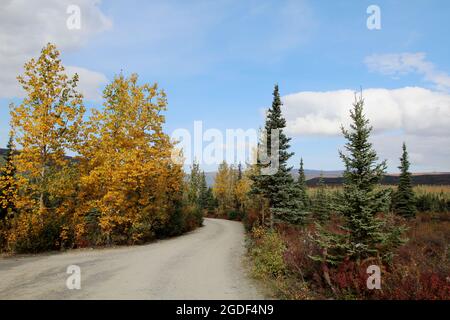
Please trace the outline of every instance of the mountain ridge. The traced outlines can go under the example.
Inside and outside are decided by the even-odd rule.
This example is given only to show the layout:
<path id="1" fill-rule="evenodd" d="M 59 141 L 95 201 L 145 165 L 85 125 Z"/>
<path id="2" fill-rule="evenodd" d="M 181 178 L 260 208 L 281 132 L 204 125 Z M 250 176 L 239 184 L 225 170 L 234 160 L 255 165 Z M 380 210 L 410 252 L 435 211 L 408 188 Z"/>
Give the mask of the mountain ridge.
<path id="1" fill-rule="evenodd" d="M 326 185 L 333 186 L 343 185 L 343 170 L 325 170 L 305 169 L 305 174 L 307 182 L 307 185 L 313 187 L 317 185 L 320 175 L 323 174 L 324 182 Z M 450 172 L 419 172 L 415 173 L 412 173 L 412 185 L 450 185 Z M 398 184 L 399 173 L 389 173 L 384 176 L 381 183 L 385 185 L 394 185 Z M 205 172 L 206 180 L 208 186 L 212 186 L 216 175 L 218 171 L 208 171 L 210 172 Z M 2 165 L 4 161 L 4 157 L 8 149 L 0 148 L 0 165 Z M 292 168 L 291 174 L 295 180 L 298 176 L 298 168 Z"/>

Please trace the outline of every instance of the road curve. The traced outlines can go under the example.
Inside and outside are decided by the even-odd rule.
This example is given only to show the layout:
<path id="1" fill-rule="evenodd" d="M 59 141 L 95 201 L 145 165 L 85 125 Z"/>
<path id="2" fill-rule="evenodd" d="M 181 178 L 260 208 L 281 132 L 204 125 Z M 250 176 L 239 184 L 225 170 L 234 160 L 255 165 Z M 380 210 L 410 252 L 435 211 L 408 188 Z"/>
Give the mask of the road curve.
<path id="1" fill-rule="evenodd" d="M 215 219 L 205 219 L 205 226 L 185 235 L 140 246 L 87 250 L 74 250 L 63 253 L 20 256 L 0 258 L 0 299 L 240 299 L 262 299 L 262 296 L 246 273 L 242 261 L 245 250 L 244 243 L 244 231 L 241 223 Z M 78 265 L 81 269 L 81 289 L 68 289 L 65 282 L 69 276 L 66 272 L 69 265 Z"/>

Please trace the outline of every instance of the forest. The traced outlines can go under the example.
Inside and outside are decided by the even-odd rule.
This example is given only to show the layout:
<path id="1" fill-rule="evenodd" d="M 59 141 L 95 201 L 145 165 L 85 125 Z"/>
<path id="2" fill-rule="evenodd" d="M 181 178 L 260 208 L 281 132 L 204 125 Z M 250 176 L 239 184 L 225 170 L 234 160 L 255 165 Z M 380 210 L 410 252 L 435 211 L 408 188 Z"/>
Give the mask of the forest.
<path id="1" fill-rule="evenodd" d="M 275 85 L 272 104 L 267 113 L 264 128 L 267 133 L 279 129 L 279 150 L 272 150 L 271 140 L 262 136 L 255 151 L 255 164 L 220 164 L 212 187 L 207 185 L 205 174 L 195 161 L 188 175 L 182 165 L 172 162 L 172 154 L 179 151 L 164 130 L 167 99 L 165 92 L 156 84 L 140 84 L 138 74 L 124 76 L 121 72 L 104 88 L 102 105 L 87 112 L 82 95 L 77 90 L 78 76 L 69 77 L 65 72 L 58 49 L 51 43 L 42 49 L 40 56 L 27 62 L 18 80 L 27 94 L 21 104 L 10 104 L 11 130 L 0 176 L 0 251 L 6 253 L 31 253 L 99 246 L 142 244 L 157 239 L 179 235 L 202 226 L 204 217 L 242 221 L 247 231 L 248 253 L 253 275 L 267 286 L 276 298 L 291 299 L 444 299 L 450 298 L 449 265 L 450 219 L 450 187 L 437 185 L 431 186 L 413 184 L 407 145 L 399 145 L 400 173 L 397 184 L 383 185 L 382 180 L 387 170 L 387 163 L 379 158 L 370 140 L 372 128 L 364 112 L 363 94 L 356 94 L 353 106 L 349 103 L 351 127 L 341 129 L 347 145 L 339 153 L 344 169 L 341 186 L 329 185 L 323 176 L 311 187 L 306 181 L 301 151 L 294 153 L 290 146 L 290 137 L 286 136 L 279 86 Z M 367 267 L 377 265 L 382 271 L 382 290 L 367 289 Z M 271 165 L 258 159 L 260 149 L 280 159 L 276 174 L 264 174 L 264 169 Z M 295 156 L 299 165 L 298 178 L 294 179 L 288 161 Z"/>

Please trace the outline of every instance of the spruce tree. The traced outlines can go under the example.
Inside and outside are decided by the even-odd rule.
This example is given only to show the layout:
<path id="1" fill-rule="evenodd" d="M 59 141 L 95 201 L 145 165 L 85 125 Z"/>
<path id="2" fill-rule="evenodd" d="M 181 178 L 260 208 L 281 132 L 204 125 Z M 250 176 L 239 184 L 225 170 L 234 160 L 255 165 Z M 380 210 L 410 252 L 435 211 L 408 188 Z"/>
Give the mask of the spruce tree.
<path id="1" fill-rule="evenodd" d="M 214 197 L 213 193 L 213 189 L 210 187 L 209 186 L 206 192 L 206 208 L 208 212 L 214 212 L 217 207 L 218 206 L 217 201 Z"/>
<path id="2" fill-rule="evenodd" d="M 307 191 L 306 179 L 304 169 L 303 163 L 303 159 L 301 157 L 300 163 L 299 172 L 298 170 L 299 176 L 297 182 L 298 190 L 299 194 L 299 198 L 302 203 L 302 206 L 304 210 L 308 210 L 310 202 L 310 200 Z"/>
<path id="3" fill-rule="evenodd" d="M 191 172 L 189 178 L 189 182 L 188 199 L 190 204 L 198 206 L 199 202 L 199 200 L 200 192 L 199 192 L 201 180 L 201 176 L 199 163 L 194 160 L 194 161 L 191 167 Z"/>
<path id="4" fill-rule="evenodd" d="M 301 210 L 301 203 L 292 177 L 290 173 L 292 168 L 287 166 L 287 161 L 294 154 L 288 151 L 290 139 L 285 134 L 283 130 L 286 126 L 286 122 L 282 114 L 281 108 L 282 104 L 279 92 L 278 84 L 274 87 L 272 107 L 267 112 L 265 127 L 265 139 L 259 144 L 259 148 L 263 150 L 271 160 L 271 163 L 262 163 L 258 157 L 257 165 L 260 173 L 264 169 L 273 168 L 274 164 L 272 161 L 277 158 L 278 162 L 278 166 L 273 174 L 261 174 L 252 176 L 253 183 L 252 188 L 252 192 L 258 194 L 263 195 L 269 203 L 270 213 L 269 223 L 272 229 L 275 219 L 295 223 L 301 223 L 304 218 L 304 214 Z M 272 150 L 272 134 L 278 131 L 278 136 L 276 137 L 278 144 L 278 150 Z"/>
<path id="5" fill-rule="evenodd" d="M 343 198 L 337 210 L 346 218 L 345 228 L 349 233 L 349 239 L 348 253 L 358 258 L 377 254 L 377 246 L 383 243 L 387 237 L 383 232 L 384 222 L 376 217 L 377 213 L 386 210 L 389 202 L 389 191 L 385 189 L 379 189 L 380 182 L 387 169 L 386 161 L 378 162 L 377 154 L 369 140 L 372 129 L 363 112 L 364 101 L 361 97 L 355 101 L 353 110 L 350 111 L 352 122 L 350 132 L 342 127 L 342 133 L 348 141 L 345 147 L 348 153 L 347 155 L 340 151 L 340 156 L 345 165 L 344 178 L 344 189 Z"/>
<path id="6" fill-rule="evenodd" d="M 416 212 L 415 197 L 412 185 L 411 178 L 411 174 L 409 171 L 410 163 L 408 157 L 408 153 L 404 142 L 402 147 L 403 151 L 402 155 L 400 159 L 400 164 L 399 168 L 401 172 L 400 174 L 399 183 L 397 191 L 394 195 L 393 200 L 393 204 L 394 212 L 404 217 L 411 218 L 415 216 Z"/>
<path id="7" fill-rule="evenodd" d="M 344 217 L 344 223 L 341 227 L 345 233 L 330 232 L 319 228 L 321 232 L 318 242 L 325 250 L 325 256 L 319 258 L 332 263 L 336 263 L 347 257 L 357 261 L 369 257 L 379 257 L 387 260 L 391 258 L 393 249 L 402 243 L 400 236 L 403 228 L 388 224 L 387 220 L 377 217 L 378 213 L 387 211 L 389 202 L 390 190 L 380 188 L 380 181 L 387 168 L 386 161 L 378 162 L 378 157 L 369 140 L 372 129 L 363 112 L 364 101 L 362 97 L 356 99 L 353 108 L 350 112 L 352 121 L 350 126 L 351 130 L 342 129 L 343 134 L 347 141 L 345 146 L 347 153 L 339 152 L 345 166 L 343 191 L 338 202 L 336 211 Z"/>
<path id="8" fill-rule="evenodd" d="M 324 222 L 328 220 L 330 211 L 329 200 L 325 189 L 325 185 L 323 175 L 321 172 L 317 186 L 317 189 L 314 197 L 313 206 L 313 211 L 315 219 L 320 222 Z"/>
<path id="9" fill-rule="evenodd" d="M 240 181 L 242 178 L 242 164 L 243 163 L 239 162 L 238 166 L 237 181 Z"/>
<path id="10" fill-rule="evenodd" d="M 198 189 L 199 197 L 198 204 L 200 208 L 200 209 L 204 210 L 208 208 L 208 188 L 206 180 L 206 176 L 203 170 L 200 176 L 199 191 Z"/>

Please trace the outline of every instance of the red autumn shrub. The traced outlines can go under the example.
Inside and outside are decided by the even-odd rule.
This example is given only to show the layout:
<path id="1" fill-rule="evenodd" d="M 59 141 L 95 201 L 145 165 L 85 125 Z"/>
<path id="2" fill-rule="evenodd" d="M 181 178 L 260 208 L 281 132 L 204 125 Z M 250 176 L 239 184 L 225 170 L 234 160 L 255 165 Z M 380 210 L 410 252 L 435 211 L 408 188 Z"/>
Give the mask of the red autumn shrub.
<path id="1" fill-rule="evenodd" d="M 408 242 L 397 250 L 397 254 L 394 258 L 392 265 L 383 277 L 382 291 L 377 294 L 377 298 L 384 299 L 410 299 L 419 300 L 450 299 L 450 274 L 449 253 L 448 249 L 450 241 L 450 222 L 439 214 L 439 219 L 430 218 L 428 214 L 419 214 L 416 219 L 408 223 L 409 230 L 407 231 Z"/>
<path id="2" fill-rule="evenodd" d="M 444 275 L 435 273 L 431 271 L 416 271 L 412 272 L 406 268 L 399 268 L 383 276 L 382 290 L 376 293 L 375 297 L 379 299 L 406 300 L 450 300 L 450 283 L 448 278 Z"/>
<path id="3" fill-rule="evenodd" d="M 251 209 L 245 215 L 243 220 L 246 230 L 250 231 L 255 226 L 259 223 L 259 215 L 257 210 Z"/>
<path id="4" fill-rule="evenodd" d="M 302 280 L 313 278 L 319 266 L 319 263 L 314 261 L 309 257 L 312 255 L 318 255 L 320 248 L 312 240 L 310 236 L 314 231 L 314 226 L 310 226 L 305 228 L 300 228 L 286 224 L 280 224 L 278 227 L 279 232 L 286 245 L 286 250 L 284 255 L 284 259 L 291 272 L 298 275 Z"/>

